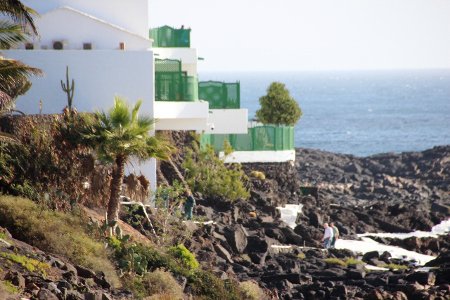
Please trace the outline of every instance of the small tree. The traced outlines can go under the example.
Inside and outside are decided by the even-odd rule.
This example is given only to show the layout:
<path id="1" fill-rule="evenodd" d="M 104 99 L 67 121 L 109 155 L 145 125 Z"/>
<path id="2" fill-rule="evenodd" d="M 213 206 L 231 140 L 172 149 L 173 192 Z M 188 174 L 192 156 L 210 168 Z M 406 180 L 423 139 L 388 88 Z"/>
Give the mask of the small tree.
<path id="1" fill-rule="evenodd" d="M 296 100 L 292 98 L 289 92 L 283 83 L 278 82 L 274 82 L 267 88 L 267 94 L 259 99 L 261 107 L 256 113 L 256 116 L 260 122 L 267 124 L 286 125 L 293 126 L 297 123 L 301 116 L 302 112 Z"/>
<path id="2" fill-rule="evenodd" d="M 93 125 L 90 133 L 86 134 L 87 139 L 91 141 L 95 146 L 100 158 L 108 162 L 114 163 L 114 169 L 112 175 L 110 187 L 110 195 L 108 205 L 108 222 L 110 223 L 118 220 L 120 194 L 121 192 L 124 175 L 124 169 L 125 165 L 133 157 L 143 160 L 151 158 L 167 159 L 172 151 L 172 146 L 166 142 L 154 136 L 150 136 L 150 131 L 153 125 L 153 121 L 147 117 L 139 117 L 139 111 L 142 101 L 138 101 L 132 109 L 123 99 L 116 97 L 113 106 L 108 113 L 102 112 L 96 113 L 97 121 Z"/>

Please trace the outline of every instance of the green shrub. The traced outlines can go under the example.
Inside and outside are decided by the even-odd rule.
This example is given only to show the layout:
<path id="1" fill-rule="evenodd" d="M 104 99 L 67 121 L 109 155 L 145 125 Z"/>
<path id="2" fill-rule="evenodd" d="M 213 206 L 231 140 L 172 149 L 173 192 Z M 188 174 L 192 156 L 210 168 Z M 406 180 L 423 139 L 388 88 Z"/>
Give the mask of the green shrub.
<path id="1" fill-rule="evenodd" d="M 169 250 L 169 253 L 179 260 L 188 268 L 191 270 L 196 270 L 199 266 L 199 264 L 195 257 L 195 255 L 186 248 L 183 244 L 179 244 L 179 245 L 171 247 Z"/>
<path id="2" fill-rule="evenodd" d="M 8 196 L 0 196 L 0 226 L 6 227 L 11 233 L 16 238 L 26 242 L 42 250 L 64 256 L 73 262 L 91 268 L 96 271 L 103 271 L 112 284 L 118 286 L 119 281 L 113 265 L 108 258 L 108 254 L 102 243 L 94 240 L 85 233 L 85 223 L 81 217 L 73 215 L 51 211 L 39 206 L 31 201 L 23 198 Z"/>
<path id="3" fill-rule="evenodd" d="M 244 281 L 239 284 L 239 285 L 242 290 L 244 295 L 244 299 L 249 300 L 262 300 L 267 298 L 263 291 L 256 282 L 252 281 Z"/>
<path id="4" fill-rule="evenodd" d="M 163 295 L 172 297 L 169 299 L 183 299 L 183 291 L 181 287 L 174 277 L 170 274 L 172 273 L 158 269 L 150 273 L 147 273 L 142 280 L 144 288 L 149 296 L 157 294 Z"/>
<path id="5" fill-rule="evenodd" d="M 380 267 L 387 268 L 391 270 L 405 270 L 409 268 L 409 267 L 405 265 L 402 265 L 391 263 L 387 264 L 385 264 L 378 266 Z"/>
<path id="6" fill-rule="evenodd" d="M 251 170 L 250 176 L 256 178 L 260 180 L 265 180 L 266 178 L 265 174 L 263 172 L 254 170 L 252 172 Z"/>
<path id="7" fill-rule="evenodd" d="M 328 264 L 335 265 L 346 266 L 345 260 L 344 262 L 342 259 L 336 258 L 327 258 L 323 260 Z"/>
<path id="8" fill-rule="evenodd" d="M 214 197 L 215 196 L 223 197 L 232 201 L 239 199 L 248 199 L 250 195 L 248 189 L 245 185 L 248 179 L 241 168 L 240 164 L 235 164 L 225 165 L 223 161 L 216 155 L 213 148 L 209 145 L 204 149 L 200 150 L 197 143 L 195 141 L 191 149 L 187 149 L 185 159 L 182 165 L 185 171 L 185 177 L 188 184 L 193 191 L 199 192 L 206 196 Z"/>
<path id="9" fill-rule="evenodd" d="M 0 299 L 5 299 L 7 300 L 12 299 L 16 299 L 18 298 L 13 296 L 20 294 L 20 291 L 18 287 L 17 287 L 9 281 L 0 281 Z"/>
<path id="10" fill-rule="evenodd" d="M 26 269 L 31 272 L 38 272 L 46 276 L 47 271 L 51 268 L 48 264 L 32 258 L 26 257 L 27 256 L 11 253 L 0 253 L 0 256 L 18 264 L 19 264 Z"/>
<path id="11" fill-rule="evenodd" d="M 238 300 L 243 299 L 243 292 L 240 288 L 238 283 L 231 280 L 227 280 L 223 281 L 215 276 L 211 272 L 200 270 L 196 270 L 192 275 L 188 277 L 188 284 L 190 285 L 192 293 L 196 296 L 195 299 L 210 299 L 233 300 Z"/>

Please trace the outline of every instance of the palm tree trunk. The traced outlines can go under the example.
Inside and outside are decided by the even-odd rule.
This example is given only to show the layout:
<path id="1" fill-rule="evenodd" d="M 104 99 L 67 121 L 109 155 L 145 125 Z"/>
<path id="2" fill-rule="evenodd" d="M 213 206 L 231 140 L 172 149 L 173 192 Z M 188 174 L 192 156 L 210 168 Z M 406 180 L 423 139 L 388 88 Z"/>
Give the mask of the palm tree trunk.
<path id="1" fill-rule="evenodd" d="M 108 219 L 108 223 L 115 221 L 117 222 L 119 218 L 120 198 L 120 194 L 122 190 L 122 186 L 124 175 L 125 157 L 121 155 L 116 157 L 115 162 L 116 166 L 112 174 L 111 182 L 110 187 L 110 197 L 108 205 L 108 213 L 107 217 Z"/>

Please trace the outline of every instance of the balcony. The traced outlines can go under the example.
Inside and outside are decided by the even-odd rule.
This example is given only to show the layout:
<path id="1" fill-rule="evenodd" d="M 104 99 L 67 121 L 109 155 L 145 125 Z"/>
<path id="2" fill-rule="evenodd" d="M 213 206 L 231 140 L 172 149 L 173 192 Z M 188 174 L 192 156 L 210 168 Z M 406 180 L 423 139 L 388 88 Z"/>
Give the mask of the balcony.
<path id="1" fill-rule="evenodd" d="M 176 29 L 169 26 L 162 26 L 162 27 L 151 29 L 149 33 L 151 39 L 153 39 L 153 47 L 170 48 L 190 48 L 190 33 L 191 29 L 183 29 L 185 28 Z"/>
<path id="2" fill-rule="evenodd" d="M 228 83 L 213 81 L 207 81 L 205 82 L 199 82 L 199 98 L 208 102 L 210 109 L 240 109 L 240 82 L 232 83 Z"/>
<path id="3" fill-rule="evenodd" d="M 163 59 L 165 60 L 155 59 L 155 101 L 186 101 L 190 102 L 198 100 L 198 81 L 196 76 L 188 76 L 186 72 L 182 71 L 182 65 L 180 60 Z"/>
<path id="4" fill-rule="evenodd" d="M 230 144 L 234 151 L 277 151 L 294 150 L 294 128 L 291 126 L 284 126 L 265 125 L 261 126 L 257 126 L 252 128 L 248 128 L 248 134 L 204 134 L 201 138 L 201 146 L 211 145 L 216 151 L 223 151 L 225 139 Z"/>

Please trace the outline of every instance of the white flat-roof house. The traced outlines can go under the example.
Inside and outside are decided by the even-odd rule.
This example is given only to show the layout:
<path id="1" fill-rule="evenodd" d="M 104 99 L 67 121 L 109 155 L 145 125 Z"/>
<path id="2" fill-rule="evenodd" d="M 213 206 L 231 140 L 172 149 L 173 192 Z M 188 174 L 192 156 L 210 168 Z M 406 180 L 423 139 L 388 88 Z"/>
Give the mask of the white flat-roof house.
<path id="1" fill-rule="evenodd" d="M 33 40 L 15 49 L 1 51 L 4 56 L 16 59 L 43 70 L 45 76 L 32 79 L 32 86 L 26 94 L 19 97 L 16 103 L 17 109 L 30 114 L 40 112 L 42 101 L 42 113 L 60 113 L 67 104 L 65 94 L 61 88 L 60 81 L 65 79 L 67 65 L 70 78 L 75 80 L 75 90 L 73 104 L 79 111 L 93 111 L 111 108 L 115 96 L 122 96 L 132 102 L 142 98 L 141 112 L 157 120 L 155 130 L 195 130 L 199 132 L 242 133 L 247 131 L 247 110 L 240 109 L 232 111 L 209 110 L 209 102 L 198 100 L 197 63 L 197 54 L 196 49 L 184 46 L 174 45 L 152 48 L 152 40 L 149 36 L 149 0 L 22 0 L 24 4 L 34 9 L 40 14 L 35 20 L 39 35 Z M 152 160 L 140 166 L 140 171 L 149 178 L 153 189 L 156 187 L 156 162 Z M 173 76 L 178 76 L 178 71 L 182 75 L 183 86 L 173 85 Z"/>

